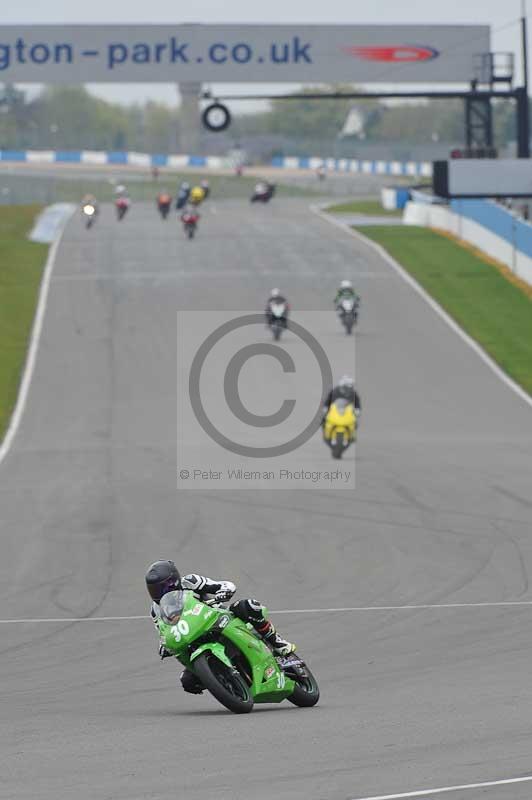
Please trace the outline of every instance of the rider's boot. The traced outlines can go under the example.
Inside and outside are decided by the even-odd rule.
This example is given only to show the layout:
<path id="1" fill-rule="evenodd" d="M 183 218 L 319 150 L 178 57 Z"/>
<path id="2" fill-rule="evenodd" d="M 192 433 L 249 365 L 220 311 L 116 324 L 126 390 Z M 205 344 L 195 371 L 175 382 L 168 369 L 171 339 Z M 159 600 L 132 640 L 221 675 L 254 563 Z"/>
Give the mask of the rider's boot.
<path id="1" fill-rule="evenodd" d="M 265 624 L 255 628 L 261 637 L 272 649 L 275 655 L 280 655 L 285 656 L 295 651 L 296 645 L 288 641 L 280 636 L 273 625 L 269 620 L 265 620 Z"/>
<path id="2" fill-rule="evenodd" d="M 198 678 L 189 670 L 185 668 L 180 677 L 181 683 L 184 691 L 195 694 L 200 694 L 203 692 L 204 688 Z"/>

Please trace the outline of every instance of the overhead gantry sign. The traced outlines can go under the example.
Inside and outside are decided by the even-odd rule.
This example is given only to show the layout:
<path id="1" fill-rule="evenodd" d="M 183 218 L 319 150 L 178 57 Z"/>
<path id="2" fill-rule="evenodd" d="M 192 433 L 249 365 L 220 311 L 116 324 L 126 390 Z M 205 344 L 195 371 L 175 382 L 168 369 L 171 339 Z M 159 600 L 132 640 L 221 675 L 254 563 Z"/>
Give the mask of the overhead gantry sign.
<path id="1" fill-rule="evenodd" d="M 479 53 L 490 52 L 489 26 L 415 25 L 400 26 L 280 25 L 123 25 L 24 26 L 0 26 L 0 81 L 71 84 L 90 82 L 278 82 L 319 82 L 396 83 L 469 82 L 474 76 L 474 58 Z"/>

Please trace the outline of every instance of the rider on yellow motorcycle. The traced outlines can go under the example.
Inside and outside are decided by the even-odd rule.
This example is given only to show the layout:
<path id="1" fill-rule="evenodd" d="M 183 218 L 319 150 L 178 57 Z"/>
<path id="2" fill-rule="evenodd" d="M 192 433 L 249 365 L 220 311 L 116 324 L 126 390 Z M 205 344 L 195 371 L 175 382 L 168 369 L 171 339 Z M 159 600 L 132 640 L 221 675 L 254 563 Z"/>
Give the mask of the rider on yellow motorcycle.
<path id="1" fill-rule="evenodd" d="M 344 451 L 355 441 L 361 405 L 359 395 L 355 390 L 353 380 L 348 376 L 343 376 L 337 385 L 329 393 L 324 403 L 322 424 L 324 441 L 331 449 L 333 458 L 340 459 Z"/>
<path id="2" fill-rule="evenodd" d="M 343 375 L 340 379 L 337 385 L 332 389 L 324 400 L 323 411 L 322 425 L 324 424 L 328 412 L 332 404 L 336 399 L 341 398 L 352 404 L 354 408 L 357 418 L 361 411 L 361 403 L 359 393 L 355 390 L 353 379 L 347 375 Z"/>
<path id="3" fill-rule="evenodd" d="M 196 185 L 191 188 L 189 197 L 189 201 L 192 205 L 196 206 L 200 205 L 205 198 L 205 190 L 200 186 Z"/>

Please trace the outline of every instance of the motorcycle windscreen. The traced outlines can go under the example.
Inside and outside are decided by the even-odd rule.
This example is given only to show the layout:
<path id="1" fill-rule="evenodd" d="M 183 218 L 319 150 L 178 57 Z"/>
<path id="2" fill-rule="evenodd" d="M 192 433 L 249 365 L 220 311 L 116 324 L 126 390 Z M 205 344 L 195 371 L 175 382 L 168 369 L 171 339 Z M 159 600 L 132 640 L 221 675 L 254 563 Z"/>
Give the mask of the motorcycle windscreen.
<path id="1" fill-rule="evenodd" d="M 161 619 L 167 624 L 172 625 L 176 624 L 179 620 L 183 611 L 184 605 L 184 593 L 181 589 L 176 591 L 168 592 L 160 599 L 160 607 Z"/>
<path id="2" fill-rule="evenodd" d="M 342 398 L 337 398 L 334 403 L 335 408 L 338 414 L 342 416 L 346 413 L 350 404 L 346 399 Z"/>

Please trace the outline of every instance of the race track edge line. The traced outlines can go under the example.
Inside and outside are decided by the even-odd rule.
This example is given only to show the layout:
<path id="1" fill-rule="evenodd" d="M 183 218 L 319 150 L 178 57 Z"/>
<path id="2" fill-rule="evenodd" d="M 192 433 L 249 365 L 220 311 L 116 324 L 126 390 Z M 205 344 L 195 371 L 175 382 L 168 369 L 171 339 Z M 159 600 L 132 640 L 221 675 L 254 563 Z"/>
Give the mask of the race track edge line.
<path id="1" fill-rule="evenodd" d="M 411 604 L 407 605 L 341 607 L 325 608 L 291 609 L 279 609 L 268 612 L 274 615 L 299 614 L 318 614 L 356 612 L 372 612 L 411 611 L 421 610 L 503 608 L 517 607 L 521 608 L 532 607 L 532 600 L 527 601 L 491 601 L 472 603 Z M 44 623 L 130 621 L 151 619 L 150 614 L 140 615 L 91 617 L 71 618 L 34 618 L 0 619 L 0 624 Z"/>
<path id="2" fill-rule="evenodd" d="M 49 250 L 42 278 L 36 312 L 31 331 L 30 341 L 16 403 L 4 438 L 0 445 L 0 466 L 8 454 L 20 424 L 24 412 L 34 371 L 47 303 L 50 283 L 57 253 L 66 225 L 71 215 L 66 218 Z"/>
<path id="3" fill-rule="evenodd" d="M 480 789 L 527 782 L 532 782 L 532 775 L 515 778 L 498 780 L 467 784 L 420 790 L 409 792 L 353 798 L 353 800 L 407 800 L 407 798 L 427 797 L 432 795 L 460 791 Z"/>

